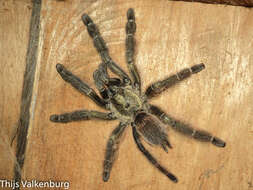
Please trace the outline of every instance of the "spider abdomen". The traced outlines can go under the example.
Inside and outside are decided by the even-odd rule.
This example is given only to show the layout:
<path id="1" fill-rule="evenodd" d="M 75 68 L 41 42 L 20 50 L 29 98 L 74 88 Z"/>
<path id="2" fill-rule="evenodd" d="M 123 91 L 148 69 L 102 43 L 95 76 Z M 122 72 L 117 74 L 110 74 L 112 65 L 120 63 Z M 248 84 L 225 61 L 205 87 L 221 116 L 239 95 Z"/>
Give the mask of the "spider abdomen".
<path id="1" fill-rule="evenodd" d="M 134 122 L 139 133 L 144 137 L 145 141 L 152 145 L 157 145 L 161 146 L 167 153 L 167 147 L 172 148 L 168 140 L 168 135 L 167 135 L 165 126 L 154 116 L 148 113 L 144 112 L 141 112 L 136 115 L 135 120 Z"/>

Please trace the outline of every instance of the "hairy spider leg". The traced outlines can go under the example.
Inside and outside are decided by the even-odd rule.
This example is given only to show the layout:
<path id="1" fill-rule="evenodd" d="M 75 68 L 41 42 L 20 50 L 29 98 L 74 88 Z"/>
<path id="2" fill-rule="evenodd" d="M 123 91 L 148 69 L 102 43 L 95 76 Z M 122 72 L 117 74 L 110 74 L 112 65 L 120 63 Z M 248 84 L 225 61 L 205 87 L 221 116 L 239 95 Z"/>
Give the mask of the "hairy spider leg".
<path id="1" fill-rule="evenodd" d="M 99 30 L 92 20 L 87 14 L 83 14 L 82 16 L 82 20 L 84 24 L 87 28 L 88 32 L 90 36 L 93 40 L 94 45 L 97 51 L 101 57 L 102 61 L 107 64 L 111 71 L 119 76 L 120 76 L 124 83 L 124 84 L 129 85 L 131 84 L 131 81 L 128 75 L 114 62 L 112 60 L 109 54 L 109 51 L 104 40 L 101 36 Z"/>
<path id="2" fill-rule="evenodd" d="M 205 65 L 203 64 L 198 64 L 191 67 L 192 68 L 187 68 L 182 70 L 176 74 L 173 75 L 161 81 L 158 81 L 150 85 L 146 90 L 145 94 L 146 94 L 148 98 L 151 98 L 158 95 L 169 88 L 170 87 L 178 83 L 178 82 L 191 76 L 191 75 L 199 72 L 205 68 Z"/>
<path id="3" fill-rule="evenodd" d="M 96 92 L 85 83 L 82 81 L 76 76 L 69 71 L 61 64 L 57 64 L 56 67 L 58 73 L 59 73 L 63 80 L 69 83 L 76 89 L 81 93 L 89 97 L 98 105 L 106 109 L 106 102 L 98 96 Z"/>
<path id="4" fill-rule="evenodd" d="M 138 148 L 152 164 L 164 174 L 171 180 L 176 183 L 178 182 L 177 178 L 165 168 L 159 164 L 157 160 L 148 152 L 141 142 L 140 137 L 140 136 L 137 131 L 135 126 L 133 124 L 132 128 L 133 132 L 133 135 L 135 142 L 136 143 Z"/>
<path id="5" fill-rule="evenodd" d="M 59 114 L 60 115 L 55 114 L 50 116 L 50 120 L 53 122 L 66 123 L 75 121 L 88 120 L 94 119 L 109 120 L 114 120 L 116 119 L 111 112 L 109 113 L 105 113 L 96 111 L 84 110 L 77 110 L 79 111 L 75 111 L 67 113 Z"/>
<path id="6" fill-rule="evenodd" d="M 109 90 L 107 89 L 105 84 L 109 84 L 109 77 L 107 71 L 106 64 L 104 63 L 102 63 L 97 70 L 94 71 L 93 76 L 93 77 L 96 87 L 98 90 L 100 94 L 107 103 L 109 100 Z"/>
<path id="7" fill-rule="evenodd" d="M 103 175 L 103 181 L 106 182 L 108 181 L 110 176 L 110 172 L 112 168 L 114 162 L 116 158 L 117 151 L 119 147 L 120 140 L 124 131 L 127 126 L 127 124 L 125 123 L 120 122 L 120 123 L 112 132 L 107 142 L 105 157 L 103 167 L 104 168 Z"/>
<path id="8" fill-rule="evenodd" d="M 210 142 L 216 146 L 219 147 L 225 147 L 226 143 L 222 140 L 215 136 L 214 136 L 208 132 L 201 130 L 199 130 L 195 129 L 188 125 L 178 121 L 164 113 L 161 109 L 156 106 L 152 105 L 150 105 L 150 109 L 151 113 L 155 115 L 165 124 L 169 125 L 175 130 L 179 132 L 188 136 L 190 136 L 199 141 L 206 142 Z"/>
<path id="9" fill-rule="evenodd" d="M 129 70 L 133 79 L 133 85 L 135 88 L 140 90 L 141 88 L 141 83 L 139 74 L 136 67 L 134 63 L 135 44 L 135 42 L 134 35 L 136 31 L 136 27 L 134 10 L 131 7 L 129 10 L 128 8 L 127 14 L 126 33 L 126 43 L 125 41 L 126 49 L 126 60 L 128 67 Z"/>

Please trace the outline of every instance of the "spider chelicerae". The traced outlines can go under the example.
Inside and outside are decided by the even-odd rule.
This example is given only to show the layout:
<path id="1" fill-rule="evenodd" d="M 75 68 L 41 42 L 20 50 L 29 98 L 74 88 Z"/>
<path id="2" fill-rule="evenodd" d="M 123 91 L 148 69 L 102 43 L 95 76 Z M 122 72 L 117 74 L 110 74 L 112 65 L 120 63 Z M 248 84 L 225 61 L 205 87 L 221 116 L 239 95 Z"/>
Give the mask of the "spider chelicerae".
<path id="1" fill-rule="evenodd" d="M 82 20 L 87 29 L 90 36 L 93 40 L 95 48 L 101 57 L 102 61 L 98 68 L 93 74 L 95 85 L 101 96 L 100 96 L 91 88 L 68 70 L 61 64 L 56 65 L 57 72 L 61 75 L 62 79 L 71 84 L 77 90 L 83 94 L 91 98 L 96 104 L 109 111 L 106 113 L 88 110 L 80 110 L 68 113 L 57 115 L 51 115 L 50 120 L 54 122 L 66 123 L 76 121 L 95 119 L 108 120 L 120 120 L 119 124 L 112 132 L 107 143 L 103 167 L 103 179 L 105 182 L 109 180 L 110 174 L 116 155 L 119 145 L 120 140 L 127 126 L 131 124 L 134 140 L 138 148 L 153 165 L 170 179 L 174 182 L 178 181 L 176 177 L 159 163 L 148 151 L 143 145 L 141 141 L 141 136 L 148 144 L 160 146 L 168 153 L 168 148 L 173 148 L 168 140 L 168 136 L 166 132 L 166 125 L 170 126 L 177 131 L 200 141 L 209 142 L 219 147 L 225 147 L 225 142 L 205 131 L 197 130 L 186 124 L 177 120 L 163 112 L 159 107 L 149 104 L 148 100 L 164 91 L 170 87 L 187 78 L 194 74 L 199 72 L 205 68 L 204 64 L 198 64 L 182 70 L 176 74 L 170 76 L 160 81 L 155 82 L 148 87 L 144 93 L 141 92 L 141 83 L 139 74 L 134 63 L 134 53 L 135 41 L 134 36 L 136 29 L 134 10 L 131 7 L 127 12 L 126 35 L 126 62 L 131 75 L 131 79 L 111 58 L 105 42 L 101 36 L 97 27 L 92 20 L 87 14 L 83 14 Z M 118 76 L 112 78 L 108 75 L 107 68 Z"/>

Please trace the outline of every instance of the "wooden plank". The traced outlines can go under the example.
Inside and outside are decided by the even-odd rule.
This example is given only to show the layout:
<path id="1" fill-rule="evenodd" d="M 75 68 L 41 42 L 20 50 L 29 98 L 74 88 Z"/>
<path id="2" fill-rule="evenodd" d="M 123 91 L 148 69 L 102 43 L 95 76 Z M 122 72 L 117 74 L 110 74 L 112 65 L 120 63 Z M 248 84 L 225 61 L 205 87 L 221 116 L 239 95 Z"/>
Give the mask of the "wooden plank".
<path id="1" fill-rule="evenodd" d="M 86 2 L 85 1 L 43 1 L 41 13 L 41 29 L 38 65 L 38 74 L 33 94 L 36 98 L 34 118 L 31 122 L 28 137 L 28 144 L 24 169 L 22 175 L 24 179 L 43 181 L 48 180 L 70 182 L 71 189 L 191 189 L 248 189 L 253 182 L 252 171 L 253 158 L 252 127 L 253 112 L 251 106 L 253 97 L 252 80 L 253 76 L 252 57 L 252 41 L 253 13 L 248 9 L 237 7 L 225 7 L 203 4 L 193 4 L 177 2 L 144 0 L 140 1 L 92 1 Z M 200 129 L 208 130 L 227 142 L 227 147 L 223 149 L 218 148 L 210 144 L 200 143 L 169 130 L 169 134 L 173 149 L 167 154 L 162 150 L 158 148 L 147 147 L 157 158 L 161 163 L 180 179 L 176 185 L 154 168 L 137 149 L 133 141 L 130 126 L 127 130 L 120 148 L 118 158 L 114 165 L 109 182 L 102 182 L 102 164 L 104 157 L 105 146 L 109 135 L 118 122 L 87 121 L 68 124 L 57 124 L 49 122 L 49 115 L 56 113 L 61 113 L 83 108 L 88 109 L 101 110 L 90 100 L 80 94 L 62 80 L 55 70 L 56 63 L 61 63 L 82 79 L 95 88 L 92 77 L 92 73 L 101 61 L 85 28 L 80 18 L 84 12 L 88 13 L 99 27 L 102 35 L 110 48 L 111 56 L 123 69 L 127 70 L 124 57 L 126 12 L 129 7 L 134 7 L 136 14 L 137 29 L 136 38 L 137 42 L 136 63 L 142 79 L 143 89 L 153 82 L 192 65 L 204 62 L 206 66 L 205 70 L 186 81 L 170 89 L 152 102 L 162 108 L 171 115 Z"/>
<path id="2" fill-rule="evenodd" d="M 194 2 L 198 2 L 212 4 L 221 4 L 230 5 L 237 6 L 252 7 L 253 5 L 253 1 L 251 0 L 171 0 L 174 1 L 179 1 Z"/>
<path id="3" fill-rule="evenodd" d="M 20 105 L 23 82 L 23 76 L 25 68 L 25 63 L 27 47 L 27 43 L 29 36 L 29 28 L 31 12 L 31 3 L 29 0 L 17 1 L 6 0 L 0 2 L 0 53 L 0 68 L 1 72 L 0 79 L 0 86 L 1 90 L 0 97 L 0 127 L 1 125 L 0 134 L 0 148 L 1 152 L 0 163 L 0 179 L 12 179 L 14 164 L 16 162 L 15 153 L 15 144 L 11 145 L 12 141 L 17 129 L 17 125 L 20 111 Z"/>

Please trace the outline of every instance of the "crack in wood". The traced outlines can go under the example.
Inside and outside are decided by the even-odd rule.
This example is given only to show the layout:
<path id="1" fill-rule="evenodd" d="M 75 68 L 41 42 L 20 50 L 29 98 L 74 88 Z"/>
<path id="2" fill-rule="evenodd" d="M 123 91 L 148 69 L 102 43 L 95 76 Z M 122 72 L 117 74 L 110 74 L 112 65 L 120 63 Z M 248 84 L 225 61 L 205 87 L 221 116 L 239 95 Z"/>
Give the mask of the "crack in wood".
<path id="1" fill-rule="evenodd" d="M 253 185 L 251 181 L 249 181 L 248 184 L 248 188 L 253 188 Z"/>
<path id="2" fill-rule="evenodd" d="M 217 168 L 216 170 L 210 169 L 205 170 L 204 172 L 200 174 L 199 179 L 201 181 L 199 186 L 199 190 L 201 190 L 204 183 L 204 179 L 206 178 L 207 179 L 214 174 L 218 173 L 218 172 L 224 168 L 226 160 L 222 165 Z"/>
<path id="3" fill-rule="evenodd" d="M 29 39 L 27 52 L 26 57 L 26 66 L 24 76 L 22 94 L 21 100 L 20 115 L 16 137 L 17 137 L 17 143 L 16 154 L 17 162 L 14 167 L 14 181 L 20 183 L 21 179 L 21 171 L 23 167 L 24 163 L 25 155 L 27 140 L 27 135 L 29 126 L 30 114 L 30 108 L 32 99 L 34 79 L 35 77 L 35 73 L 37 62 L 37 52 L 39 39 L 40 25 L 40 20 L 41 0 L 33 0 L 33 6 L 30 24 Z M 20 189 L 18 187 L 14 189 Z"/>
<path id="4" fill-rule="evenodd" d="M 170 0 L 173 1 L 180 1 L 193 2 L 197 2 L 211 4 L 220 4 L 229 5 L 236 6 L 240 6 L 249 7 L 247 8 L 253 7 L 253 0 Z"/>

